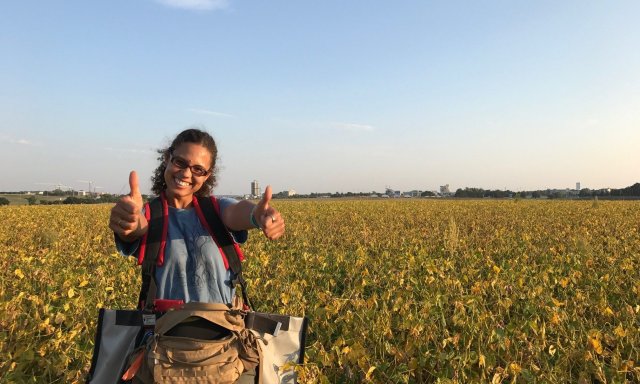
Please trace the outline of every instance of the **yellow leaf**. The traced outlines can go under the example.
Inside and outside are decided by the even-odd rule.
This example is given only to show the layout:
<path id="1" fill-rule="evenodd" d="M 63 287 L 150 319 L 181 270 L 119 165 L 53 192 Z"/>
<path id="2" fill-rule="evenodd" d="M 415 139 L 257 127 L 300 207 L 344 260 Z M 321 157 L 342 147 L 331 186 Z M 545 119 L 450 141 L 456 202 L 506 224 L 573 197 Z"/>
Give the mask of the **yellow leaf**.
<path id="1" fill-rule="evenodd" d="M 617 336 L 621 338 L 626 336 L 626 332 L 620 323 L 614 330 L 614 332 Z"/>
<path id="2" fill-rule="evenodd" d="M 633 369 L 635 364 L 633 360 L 627 360 L 623 362 L 622 367 L 623 371 L 626 372 L 627 372 Z"/>
<path id="3" fill-rule="evenodd" d="M 75 290 L 74 292 L 73 288 L 71 288 L 69 289 L 67 294 L 69 298 L 73 298 L 75 294 Z"/>
<path id="4" fill-rule="evenodd" d="M 479 356 L 478 366 L 484 368 L 486 366 L 485 355 L 481 354 Z"/>
<path id="5" fill-rule="evenodd" d="M 14 272 L 14 273 L 19 279 L 23 279 L 25 277 L 23 273 L 20 269 L 16 269 Z"/>
<path id="6" fill-rule="evenodd" d="M 80 282 L 79 286 L 80 288 L 85 287 L 88 283 L 88 281 L 86 280 L 82 280 L 84 281 Z"/>
<path id="7" fill-rule="evenodd" d="M 48 326 L 50 322 L 50 318 L 47 317 L 41 324 L 40 322 L 40 328 L 46 329 Z"/>
<path id="8" fill-rule="evenodd" d="M 550 345 L 548 349 L 548 353 L 552 356 L 554 356 L 556 352 L 556 347 L 554 345 Z"/>
<path id="9" fill-rule="evenodd" d="M 590 338 L 590 342 L 595 352 L 600 355 L 601 354 L 603 353 L 603 349 L 602 345 L 598 339 L 594 338 Z"/>
<path id="10" fill-rule="evenodd" d="M 57 313 L 55 318 L 54 321 L 56 324 L 60 324 L 60 323 L 64 322 L 65 318 L 65 315 L 61 313 Z"/>
<path id="11" fill-rule="evenodd" d="M 371 380 L 371 376 L 374 371 L 376 368 L 377 367 L 373 366 L 369 368 L 366 374 L 366 380 Z"/>

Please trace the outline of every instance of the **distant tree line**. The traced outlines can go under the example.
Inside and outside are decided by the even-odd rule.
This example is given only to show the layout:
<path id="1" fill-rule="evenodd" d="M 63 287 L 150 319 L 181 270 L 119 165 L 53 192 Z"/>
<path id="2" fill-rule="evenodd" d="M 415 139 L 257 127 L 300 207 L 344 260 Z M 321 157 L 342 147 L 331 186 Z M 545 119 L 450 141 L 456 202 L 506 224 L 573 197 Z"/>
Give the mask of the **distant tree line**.
<path id="1" fill-rule="evenodd" d="M 465 188 L 463 189 L 459 189 L 455 192 L 454 197 L 463 198 L 484 198 L 488 197 L 495 198 L 501 198 L 512 197 L 516 194 L 514 192 L 507 190 L 485 190 L 481 188 Z"/>
<path id="2" fill-rule="evenodd" d="M 114 203 L 121 199 L 119 195 L 103 194 L 98 197 L 89 197 L 69 196 L 62 200 L 39 200 L 39 205 L 49 205 L 72 204 L 93 204 Z M 37 204 L 35 196 L 30 196 L 27 200 L 30 206 L 31 205 Z"/>
<path id="3" fill-rule="evenodd" d="M 77 192 L 73 190 L 65 191 L 61 189 L 56 189 L 51 191 L 46 191 L 43 193 L 47 196 L 66 196 L 75 194 Z M 12 195 L 26 195 L 31 194 L 34 192 L 30 191 L 0 191 L 1 194 Z"/>
<path id="4" fill-rule="evenodd" d="M 582 198 L 605 197 L 640 197 L 640 183 L 635 183 L 634 185 L 620 189 L 606 189 L 592 190 L 585 188 L 579 191 L 573 190 L 553 190 L 549 189 L 545 190 L 521 191 L 517 192 L 509 190 L 486 190 L 482 188 L 474 187 L 468 187 L 458 189 L 452 196 L 458 198 L 544 198 L 553 199 L 577 197 Z M 382 196 L 383 194 L 375 191 L 369 192 L 337 192 L 333 193 L 329 192 L 323 193 L 297 194 L 290 196 L 286 190 L 273 195 L 274 198 L 332 198 L 359 197 Z M 437 196 L 433 191 L 425 191 L 420 193 L 420 197 L 432 197 Z"/>
<path id="5" fill-rule="evenodd" d="M 613 196 L 640 196 L 640 183 L 636 183 L 631 186 L 621 189 L 612 189 L 610 195 Z"/>
<path id="6" fill-rule="evenodd" d="M 461 198 L 544 198 L 555 199 L 573 197 L 583 198 L 606 197 L 616 198 L 633 197 L 640 198 L 640 183 L 636 183 L 628 187 L 619 189 L 601 189 L 593 190 L 586 188 L 579 191 L 569 190 L 541 190 L 516 192 L 508 190 L 487 190 L 475 187 L 467 187 L 456 190 L 452 197 Z M 29 205 L 88 204 L 115 203 L 120 199 L 121 195 L 109 194 L 102 194 L 98 196 L 69 196 L 67 191 L 56 190 L 47 192 L 47 196 L 68 196 L 63 200 L 39 200 L 35 194 L 25 198 Z M 369 192 L 347 192 L 299 194 L 289 196 L 288 192 L 284 191 L 273 195 L 274 198 L 339 198 L 380 196 L 384 195 L 375 191 Z M 432 197 L 437 195 L 430 191 L 425 191 L 420 194 L 421 197 Z M 4 197 L 0 197 L 0 205 L 9 205 L 10 201 Z M 1 192 L 5 194 L 24 194 L 28 192 Z M 143 200 L 147 201 L 154 196 L 143 195 Z"/>
<path id="7" fill-rule="evenodd" d="M 330 193 L 331 192 L 323 193 L 299 194 L 291 195 L 291 197 L 287 191 L 283 191 L 274 194 L 273 197 L 276 198 L 322 198 L 327 197 L 331 198 L 352 197 L 368 197 L 372 194 L 378 194 L 375 192 L 348 192 L 344 193 L 340 192 Z"/>
<path id="8" fill-rule="evenodd" d="M 579 191 L 573 190 L 542 190 L 514 192 L 509 190 L 485 190 L 481 188 L 469 188 L 459 189 L 455 192 L 454 197 L 465 198 L 498 198 L 515 197 L 538 198 L 547 198 L 552 199 L 574 197 L 584 198 L 603 197 L 640 197 L 640 183 L 636 183 L 631 186 L 620 189 L 604 189 L 592 190 L 585 188 Z"/>

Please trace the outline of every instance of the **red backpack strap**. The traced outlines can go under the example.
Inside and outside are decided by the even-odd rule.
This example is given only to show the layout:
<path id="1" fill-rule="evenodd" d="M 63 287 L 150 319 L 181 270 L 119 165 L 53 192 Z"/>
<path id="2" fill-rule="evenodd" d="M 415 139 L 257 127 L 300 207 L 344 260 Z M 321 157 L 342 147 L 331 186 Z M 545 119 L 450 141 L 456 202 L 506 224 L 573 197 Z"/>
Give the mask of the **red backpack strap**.
<path id="1" fill-rule="evenodd" d="M 163 265 L 168 229 L 168 205 L 164 193 L 161 196 L 150 201 L 145 207 L 145 217 L 148 222 L 148 228 L 147 232 L 143 237 L 140 245 L 138 249 L 138 262 L 141 266 L 142 281 L 142 285 L 139 297 L 139 305 L 148 302 L 151 304 L 155 298 L 155 267 Z"/>
<path id="2" fill-rule="evenodd" d="M 218 247 L 223 258 L 225 268 L 230 269 L 235 273 L 241 272 L 241 266 L 240 262 L 244 260 L 244 255 L 238 244 L 235 241 L 229 231 L 221 220 L 218 202 L 212 195 L 211 197 L 199 197 L 193 200 L 196 212 L 202 224 L 213 239 Z"/>
<path id="3" fill-rule="evenodd" d="M 231 238 L 234 248 L 235 252 L 237 256 L 241 262 L 245 259 L 243 252 L 240 247 L 238 243 L 233 239 L 232 235 Z M 216 214 L 221 218 L 221 213 L 219 203 L 217 199 L 214 195 L 211 195 L 210 198 L 211 201 L 215 210 Z M 224 229 L 225 227 L 226 233 L 230 235 L 229 231 L 228 230 L 225 225 Z"/>
<path id="4" fill-rule="evenodd" d="M 145 257 L 146 247 L 149 232 L 147 231 L 143 236 L 137 251 L 138 256 L 137 259 L 137 264 L 141 266 Z M 151 210 L 150 205 L 148 202 L 144 206 L 145 218 L 149 224 L 151 217 Z"/>
<path id="5" fill-rule="evenodd" d="M 168 204 L 163 192 L 163 194 L 149 202 L 145 206 L 145 217 L 148 223 L 148 230 L 142 238 L 138 251 L 138 265 L 143 265 L 145 259 L 149 257 L 156 262 L 158 266 L 162 266 L 164 262 L 164 255 L 168 232 Z"/>
<path id="6" fill-rule="evenodd" d="M 224 243 L 220 243 L 226 239 L 225 235 L 219 232 L 214 232 L 215 224 L 211 221 L 216 219 L 212 217 L 215 216 L 219 220 L 219 216 L 215 209 L 212 211 L 210 204 L 206 204 L 208 199 L 196 197 L 193 202 L 198 218 L 203 226 L 212 238 L 217 246 L 222 257 L 225 269 L 229 270 L 229 263 L 223 248 Z"/>
<path id="7" fill-rule="evenodd" d="M 244 256 L 239 246 L 235 241 L 227 228 L 221 220 L 219 205 L 214 196 L 208 197 L 198 197 L 193 200 L 196 211 L 201 222 L 214 240 L 218 247 L 222 256 L 226 268 L 231 270 L 237 279 L 232 283 L 241 285 L 243 298 L 246 304 L 252 307 L 246 293 L 246 283 L 242 275 L 242 268 L 241 261 L 244 260 Z"/>

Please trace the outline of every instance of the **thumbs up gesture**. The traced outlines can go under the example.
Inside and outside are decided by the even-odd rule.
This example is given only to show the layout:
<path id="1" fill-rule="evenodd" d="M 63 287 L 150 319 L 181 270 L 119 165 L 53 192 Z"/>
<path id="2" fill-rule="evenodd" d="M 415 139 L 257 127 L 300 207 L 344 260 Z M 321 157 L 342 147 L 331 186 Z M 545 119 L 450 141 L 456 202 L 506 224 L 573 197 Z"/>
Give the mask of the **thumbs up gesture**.
<path id="1" fill-rule="evenodd" d="M 129 177 L 130 193 L 122 197 L 115 205 L 111 211 L 109 223 L 109 227 L 125 242 L 131 242 L 137 239 L 146 233 L 148 226 L 147 220 L 142 213 L 143 202 L 139 187 L 138 177 L 136 171 L 131 171 Z"/>
<path id="2" fill-rule="evenodd" d="M 259 225 L 266 237 L 271 240 L 275 240 L 283 235 L 285 231 L 285 225 L 284 220 L 279 212 L 274 208 L 270 206 L 270 204 L 272 197 L 272 190 L 271 186 L 267 186 L 262 198 L 255 207 L 253 214 L 256 221 Z"/>

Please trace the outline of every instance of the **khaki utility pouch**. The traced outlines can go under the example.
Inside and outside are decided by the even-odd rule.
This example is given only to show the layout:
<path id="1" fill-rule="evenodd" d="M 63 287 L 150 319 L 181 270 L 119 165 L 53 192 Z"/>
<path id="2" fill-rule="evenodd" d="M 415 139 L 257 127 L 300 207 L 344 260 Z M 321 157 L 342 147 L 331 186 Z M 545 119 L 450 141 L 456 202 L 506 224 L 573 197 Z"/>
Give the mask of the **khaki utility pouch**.
<path id="1" fill-rule="evenodd" d="M 259 354 L 256 336 L 244 327 L 244 312 L 229 308 L 225 304 L 212 303 L 194 303 L 186 303 L 182 309 L 168 311 L 156 322 L 155 335 L 150 340 L 145 349 L 146 356 L 141 368 L 136 374 L 136 383 L 235 383 L 244 370 L 252 369 L 258 364 Z M 222 336 L 218 339 L 208 339 L 213 335 Z M 210 327 L 202 326 L 205 322 L 210 322 Z"/>

